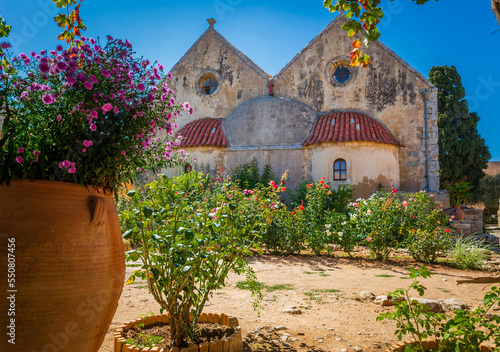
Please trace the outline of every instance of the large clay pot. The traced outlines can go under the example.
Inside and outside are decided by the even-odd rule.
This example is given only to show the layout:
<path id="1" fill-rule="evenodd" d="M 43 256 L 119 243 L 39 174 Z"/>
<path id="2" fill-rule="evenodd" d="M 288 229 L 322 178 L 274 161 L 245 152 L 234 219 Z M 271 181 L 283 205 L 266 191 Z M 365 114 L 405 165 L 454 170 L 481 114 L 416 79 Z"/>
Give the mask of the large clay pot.
<path id="1" fill-rule="evenodd" d="M 112 197 L 74 184 L 54 181 L 20 181 L 12 180 L 10 186 L 0 185 L 0 284 L 2 296 L 0 300 L 0 324 L 3 332 L 0 341 L 0 351 L 27 352 L 95 352 L 99 350 L 114 315 L 123 286 L 125 269 L 124 252 L 117 213 Z M 8 287 L 8 274 L 16 280 Z"/>
<path id="2" fill-rule="evenodd" d="M 462 211 L 461 206 L 462 205 L 456 205 L 455 204 L 454 209 L 455 220 L 464 220 L 465 218 L 465 213 Z"/>

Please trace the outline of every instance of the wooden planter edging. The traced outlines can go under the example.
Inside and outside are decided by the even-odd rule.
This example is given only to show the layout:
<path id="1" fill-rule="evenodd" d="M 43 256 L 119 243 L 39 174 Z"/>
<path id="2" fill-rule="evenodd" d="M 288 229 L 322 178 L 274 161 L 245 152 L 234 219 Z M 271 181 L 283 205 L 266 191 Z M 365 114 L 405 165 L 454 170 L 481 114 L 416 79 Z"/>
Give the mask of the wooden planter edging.
<path id="1" fill-rule="evenodd" d="M 234 332 L 230 337 L 219 340 L 197 345 L 192 345 L 187 348 L 161 348 L 157 347 L 149 348 L 150 347 L 140 348 L 126 343 L 124 336 L 124 332 L 139 324 L 150 325 L 156 323 L 164 323 L 168 324 L 169 319 L 169 315 L 154 315 L 143 319 L 139 319 L 124 323 L 123 325 L 115 330 L 114 337 L 115 347 L 113 352 L 243 352 L 243 347 L 241 331 L 237 318 L 228 316 L 223 314 L 202 313 L 199 318 L 199 323 L 215 323 L 233 328 Z"/>
<path id="2" fill-rule="evenodd" d="M 416 340 L 405 340 L 394 344 L 385 351 L 387 352 L 404 352 L 406 347 L 411 344 L 416 342 Z M 424 350 L 437 349 L 441 340 L 441 339 L 432 338 L 422 339 L 422 346 Z M 480 344 L 480 350 L 484 352 L 493 352 L 486 344 Z"/>

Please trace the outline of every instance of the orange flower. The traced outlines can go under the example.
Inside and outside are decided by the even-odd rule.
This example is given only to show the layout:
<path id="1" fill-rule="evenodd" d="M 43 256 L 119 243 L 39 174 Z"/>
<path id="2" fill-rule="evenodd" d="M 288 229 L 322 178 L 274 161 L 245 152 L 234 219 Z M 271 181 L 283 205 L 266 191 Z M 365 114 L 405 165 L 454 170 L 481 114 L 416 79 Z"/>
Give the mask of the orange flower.
<path id="1" fill-rule="evenodd" d="M 286 188 L 287 187 L 282 187 L 281 190 L 281 192 L 285 192 Z"/>
<path id="2" fill-rule="evenodd" d="M 321 177 L 323 181 L 324 179 L 325 181 L 325 177 Z"/>
<path id="3" fill-rule="evenodd" d="M 299 207 L 300 210 L 304 210 L 304 206 L 301 204 Z"/>
<path id="4" fill-rule="evenodd" d="M 293 211 L 292 210 L 291 215 L 294 215 L 295 213 L 295 211 Z"/>
<path id="5" fill-rule="evenodd" d="M 329 185 L 325 184 L 324 183 L 323 188 L 328 188 L 328 186 Z"/>
<path id="6" fill-rule="evenodd" d="M 322 180 L 319 181 L 319 183 L 323 184 L 324 182 L 323 178 Z"/>

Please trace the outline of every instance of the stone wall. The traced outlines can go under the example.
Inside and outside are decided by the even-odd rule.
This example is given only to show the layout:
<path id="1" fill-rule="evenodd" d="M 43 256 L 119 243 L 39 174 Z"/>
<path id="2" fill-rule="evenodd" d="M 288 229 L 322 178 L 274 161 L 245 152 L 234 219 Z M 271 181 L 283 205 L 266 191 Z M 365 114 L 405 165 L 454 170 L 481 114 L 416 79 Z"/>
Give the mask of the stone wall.
<path id="1" fill-rule="evenodd" d="M 399 152 L 401 188 L 410 191 L 418 191 L 426 187 L 425 163 L 424 100 L 420 90 L 428 90 L 427 104 L 430 183 L 430 191 L 439 191 L 439 181 L 437 109 L 437 90 L 424 76 L 412 68 L 386 47 L 378 41 L 371 44 L 365 51 L 373 58 L 373 65 L 368 68 L 353 68 L 353 77 L 345 84 L 340 85 L 332 83 L 328 68 L 332 61 L 349 60 L 339 54 L 347 55 L 350 50 L 352 39 L 347 37 L 341 27 L 347 20 L 340 15 L 320 34 L 315 38 L 286 66 L 273 78 L 276 96 L 293 98 L 303 102 L 321 113 L 338 110 L 362 112 L 382 123 L 405 148 L 401 148 Z"/>
<path id="2" fill-rule="evenodd" d="M 462 210 L 464 211 L 465 215 L 465 220 L 466 220 L 470 221 L 471 225 L 471 233 L 474 234 L 482 234 L 483 232 L 483 213 L 482 209 L 468 208 L 463 208 Z"/>

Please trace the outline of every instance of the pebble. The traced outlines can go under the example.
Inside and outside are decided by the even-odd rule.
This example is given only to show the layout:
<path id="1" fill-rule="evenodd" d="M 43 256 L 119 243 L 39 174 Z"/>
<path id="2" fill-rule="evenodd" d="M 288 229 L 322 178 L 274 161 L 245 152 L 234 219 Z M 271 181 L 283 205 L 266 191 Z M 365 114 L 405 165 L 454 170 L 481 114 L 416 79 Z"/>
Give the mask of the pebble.
<path id="1" fill-rule="evenodd" d="M 339 338 L 334 339 L 337 341 L 341 341 L 343 339 L 339 337 Z"/>
<path id="2" fill-rule="evenodd" d="M 302 311 L 299 309 L 295 307 L 290 307 L 288 308 L 283 310 L 283 313 L 295 315 L 302 314 Z"/>
<path id="3" fill-rule="evenodd" d="M 369 300 L 373 301 L 376 297 L 372 292 L 366 291 L 361 291 L 359 295 L 360 299 L 365 300 Z"/>
<path id="4" fill-rule="evenodd" d="M 280 331 L 281 330 L 287 330 L 287 327 L 283 326 L 278 326 L 274 327 L 274 330 Z"/>
<path id="5" fill-rule="evenodd" d="M 363 350 L 363 349 L 357 346 L 354 346 L 353 349 L 353 351 L 358 352 L 362 352 Z"/>
<path id="6" fill-rule="evenodd" d="M 283 347 L 291 347 L 291 345 L 285 342 L 282 342 Z"/>

